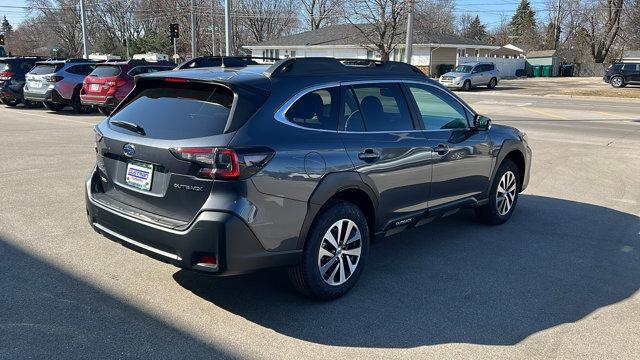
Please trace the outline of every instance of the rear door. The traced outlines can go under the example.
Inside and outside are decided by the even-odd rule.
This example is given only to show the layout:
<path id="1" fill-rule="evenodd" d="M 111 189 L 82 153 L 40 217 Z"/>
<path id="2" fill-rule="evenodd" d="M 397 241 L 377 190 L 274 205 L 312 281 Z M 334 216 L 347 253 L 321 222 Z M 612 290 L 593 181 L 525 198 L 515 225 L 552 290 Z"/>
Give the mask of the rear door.
<path id="1" fill-rule="evenodd" d="M 362 84 L 343 84 L 343 108 L 339 128 L 339 132 L 351 161 L 365 182 L 371 186 L 379 195 L 379 214 L 378 223 L 382 226 L 392 227 L 399 221 L 412 221 L 418 218 L 417 214 L 426 209 L 429 190 L 429 180 L 431 176 L 431 151 L 426 145 L 420 129 L 416 129 L 413 117 L 406 102 L 404 93 L 399 83 L 391 82 Z"/>
<path id="2" fill-rule="evenodd" d="M 445 91 L 435 86 L 425 84 L 407 83 L 406 85 L 414 101 L 425 128 L 424 135 L 428 144 L 433 150 L 433 175 L 431 179 L 431 191 L 429 199 L 429 206 L 433 207 L 472 197 L 478 199 L 488 187 L 493 161 L 492 150 L 492 143 L 487 131 L 476 131 L 470 127 L 471 115 L 455 98 Z"/>
<path id="3" fill-rule="evenodd" d="M 185 222 L 192 219 L 208 197 L 215 181 L 197 177 L 200 167 L 190 162 L 180 160 L 172 154 L 171 149 L 183 147 L 211 147 L 227 145 L 234 133 L 224 133 L 234 98 L 234 92 L 223 86 L 195 83 L 166 83 L 150 80 L 151 86 L 138 88 L 125 100 L 127 104 L 98 126 L 104 137 L 98 143 L 98 167 L 103 178 L 104 195 L 111 201 L 164 217 Z M 130 127 L 116 126 L 119 122 L 139 125 L 139 130 Z"/>

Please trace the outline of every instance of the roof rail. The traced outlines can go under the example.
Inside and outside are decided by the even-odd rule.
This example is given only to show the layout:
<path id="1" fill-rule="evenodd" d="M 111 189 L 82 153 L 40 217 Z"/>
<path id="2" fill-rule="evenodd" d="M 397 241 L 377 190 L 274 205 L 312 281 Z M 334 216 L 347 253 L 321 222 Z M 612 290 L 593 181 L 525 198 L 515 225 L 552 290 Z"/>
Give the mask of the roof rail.
<path id="1" fill-rule="evenodd" d="M 280 60 L 275 63 L 265 71 L 265 75 L 271 77 L 280 77 L 305 75 L 344 74 L 357 74 L 368 75 L 380 72 L 409 75 L 425 75 L 417 68 L 409 64 L 401 62 L 364 59 L 344 59 L 324 57 L 309 57 L 307 58 L 291 58 Z"/>

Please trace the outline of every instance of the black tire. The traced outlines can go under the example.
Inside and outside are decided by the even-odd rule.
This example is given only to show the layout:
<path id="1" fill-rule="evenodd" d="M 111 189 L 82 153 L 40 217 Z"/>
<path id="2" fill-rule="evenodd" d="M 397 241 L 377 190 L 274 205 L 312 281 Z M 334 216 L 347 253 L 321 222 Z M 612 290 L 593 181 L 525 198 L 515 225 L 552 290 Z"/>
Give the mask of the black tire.
<path id="1" fill-rule="evenodd" d="M 344 201 L 337 201 L 328 205 L 317 217 L 309 232 L 303 251 L 301 263 L 289 269 L 289 278 L 296 289 L 303 294 L 313 299 L 326 301 L 339 298 L 351 290 L 360 277 L 366 262 L 369 246 L 369 231 L 367 221 L 362 211 L 354 204 Z M 326 273 L 331 280 L 327 280 L 321 273 L 320 266 L 321 259 L 320 254 L 320 247 L 324 244 L 324 249 L 329 250 L 325 241 L 325 233 L 336 229 L 335 227 L 342 219 L 345 225 L 350 219 L 357 227 L 349 234 L 338 237 L 338 244 L 343 238 L 340 252 L 341 256 L 336 257 L 337 251 L 333 252 L 333 257 L 324 261 L 323 266 L 328 265 Z M 342 254 L 342 245 L 346 251 L 349 246 L 345 239 L 354 234 L 351 238 L 355 238 L 356 231 L 360 231 L 360 242 L 354 241 L 351 245 L 360 245 L 360 257 L 356 260 L 355 270 L 345 276 L 345 281 L 339 284 L 334 285 L 327 283 L 337 278 L 340 283 L 340 272 L 336 273 L 336 268 L 345 263 L 348 255 Z M 348 267 L 344 265 L 344 273 L 346 275 Z M 352 262 L 356 258 L 350 257 Z"/>
<path id="2" fill-rule="evenodd" d="M 463 82 L 462 90 L 465 91 L 470 91 L 471 89 L 471 84 L 470 80 L 465 80 L 464 84 Z"/>
<path id="3" fill-rule="evenodd" d="M 492 78 L 488 84 L 487 87 L 489 89 L 493 89 L 495 88 L 497 84 L 497 80 L 496 78 Z"/>
<path id="4" fill-rule="evenodd" d="M 111 114 L 112 110 L 108 108 L 104 107 L 98 107 L 98 111 L 101 112 L 99 113 L 105 116 L 109 116 Z"/>
<path id="5" fill-rule="evenodd" d="M 66 106 L 65 104 L 60 104 L 49 102 L 45 102 L 43 103 L 46 109 L 53 111 L 59 111 L 63 110 Z"/>
<path id="6" fill-rule="evenodd" d="M 489 194 L 488 203 L 475 209 L 477 217 L 483 222 L 494 225 L 501 224 L 507 221 L 512 216 L 513 212 L 516 207 L 519 193 L 521 188 L 521 177 L 517 166 L 513 161 L 506 159 L 501 164 L 496 173 L 491 186 Z M 511 204 L 508 211 L 504 212 L 504 208 L 499 208 L 507 195 L 504 196 L 502 201 L 499 201 L 498 189 L 503 178 L 510 171 L 515 177 L 515 191 L 509 199 Z"/>
<path id="7" fill-rule="evenodd" d="M 74 94 L 72 100 L 72 107 L 77 114 L 87 114 L 92 112 L 96 109 L 91 105 L 83 105 L 81 102 L 80 96 L 80 92 L 78 89 Z"/>
<path id="8" fill-rule="evenodd" d="M 10 100 L 3 98 L 0 99 L 2 103 L 8 106 L 13 107 L 17 106 L 20 102 L 17 100 Z"/>
<path id="9" fill-rule="evenodd" d="M 624 79 L 620 76 L 614 76 L 610 79 L 610 84 L 615 88 L 619 88 L 624 87 L 627 85 L 624 83 Z"/>

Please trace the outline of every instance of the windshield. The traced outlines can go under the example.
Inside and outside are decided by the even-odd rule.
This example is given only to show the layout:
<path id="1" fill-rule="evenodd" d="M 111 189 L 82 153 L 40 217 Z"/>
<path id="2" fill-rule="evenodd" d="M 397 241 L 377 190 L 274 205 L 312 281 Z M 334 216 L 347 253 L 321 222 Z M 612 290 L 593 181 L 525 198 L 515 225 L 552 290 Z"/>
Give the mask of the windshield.
<path id="1" fill-rule="evenodd" d="M 155 87 L 144 89 L 123 108 L 115 114 L 111 116 L 110 121 L 118 121 L 134 123 L 144 129 L 147 137 L 170 140 L 192 138 L 222 134 L 225 128 L 233 100 L 233 92 L 222 86 L 189 83 L 176 85 L 165 84 Z M 115 131 L 131 131 L 119 126 Z"/>
<path id="2" fill-rule="evenodd" d="M 458 65 L 455 69 L 454 71 L 457 72 L 466 73 L 470 73 L 473 68 L 473 66 L 469 65 Z"/>

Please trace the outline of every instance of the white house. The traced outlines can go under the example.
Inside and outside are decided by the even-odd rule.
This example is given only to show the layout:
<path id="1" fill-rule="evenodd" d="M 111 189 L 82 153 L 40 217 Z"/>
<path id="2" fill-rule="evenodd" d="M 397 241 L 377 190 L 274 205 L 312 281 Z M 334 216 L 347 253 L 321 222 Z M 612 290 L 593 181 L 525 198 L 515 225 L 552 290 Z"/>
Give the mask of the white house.
<path id="1" fill-rule="evenodd" d="M 628 51 L 624 51 L 622 58 L 622 62 L 640 62 L 640 50 L 626 50 Z"/>
<path id="2" fill-rule="evenodd" d="M 367 59 L 380 59 L 380 54 L 375 51 L 373 46 L 364 46 L 369 42 L 359 29 L 351 24 L 338 24 L 315 30 L 299 33 L 244 47 L 251 51 L 251 56 L 258 57 L 284 58 L 293 57 L 325 57 Z M 453 66 L 458 65 L 458 58 L 470 56 L 486 58 L 493 57 L 491 53 L 500 47 L 453 35 L 442 34 L 436 35 L 425 35 L 415 32 L 414 37 L 413 53 L 411 63 L 432 74 L 438 74 L 439 65 L 443 64 Z M 391 60 L 404 61 L 405 50 L 404 45 L 404 34 L 398 37 L 400 43 L 391 55 Z"/>

